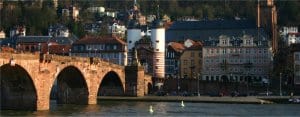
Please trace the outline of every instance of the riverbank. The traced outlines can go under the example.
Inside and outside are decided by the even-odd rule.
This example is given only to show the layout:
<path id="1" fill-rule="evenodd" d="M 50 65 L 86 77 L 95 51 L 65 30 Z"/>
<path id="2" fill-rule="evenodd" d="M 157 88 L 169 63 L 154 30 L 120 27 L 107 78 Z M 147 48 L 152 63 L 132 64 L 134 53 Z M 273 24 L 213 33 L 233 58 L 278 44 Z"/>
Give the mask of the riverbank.
<path id="1" fill-rule="evenodd" d="M 109 96 L 100 96 L 97 98 L 101 101 L 105 100 L 106 101 L 146 101 L 151 102 L 155 101 L 160 102 L 176 102 L 183 101 L 187 102 L 204 103 L 221 103 L 240 104 L 270 104 L 275 103 L 270 99 L 278 99 L 278 97 L 270 97 L 272 96 L 264 97 L 249 96 L 247 97 L 231 97 L 227 96 L 221 97 L 200 96 L 185 97 L 181 96 L 153 96 L 135 97 L 127 97 Z M 288 97 L 281 97 L 280 99 L 284 100 L 284 99 L 288 100 Z"/>

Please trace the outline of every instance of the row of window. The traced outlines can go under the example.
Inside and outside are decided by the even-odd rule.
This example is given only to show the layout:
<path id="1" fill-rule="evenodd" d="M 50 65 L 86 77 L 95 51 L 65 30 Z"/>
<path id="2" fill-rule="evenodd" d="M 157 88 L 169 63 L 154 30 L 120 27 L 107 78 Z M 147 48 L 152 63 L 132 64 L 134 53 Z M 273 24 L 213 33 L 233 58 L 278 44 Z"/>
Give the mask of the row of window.
<path id="1" fill-rule="evenodd" d="M 119 53 L 71 53 L 77 56 L 81 56 L 86 57 L 86 56 L 93 57 L 98 57 L 106 59 L 118 59 L 121 54 Z"/>
<path id="2" fill-rule="evenodd" d="M 233 75 L 228 77 L 226 76 L 207 76 L 203 77 L 202 81 L 203 80 L 210 81 L 224 81 L 226 77 L 226 80 L 233 82 L 241 82 L 252 81 L 256 80 L 254 81 L 262 81 L 263 78 L 269 78 L 266 76 L 239 76 Z"/>
<path id="3" fill-rule="evenodd" d="M 89 51 L 104 50 L 117 50 L 117 45 L 107 45 L 102 44 L 98 45 L 86 45 L 85 47 L 83 46 L 74 46 L 73 49 L 75 51 Z"/>
<path id="4" fill-rule="evenodd" d="M 214 63 L 218 64 L 221 63 L 225 63 L 225 61 L 229 64 L 239 64 L 250 63 L 248 62 L 255 64 L 255 63 L 259 63 L 268 64 L 270 61 L 267 59 L 257 59 L 253 58 L 253 59 L 248 58 L 246 59 L 237 58 L 235 59 L 228 59 L 230 60 L 222 59 L 206 59 L 205 62 L 208 63 Z"/>
<path id="5" fill-rule="evenodd" d="M 195 60 L 183 60 L 183 65 L 191 65 L 195 65 Z M 200 60 L 199 59 L 198 64 L 202 64 L 202 61 Z M 189 63 L 190 63 L 191 64 L 189 64 Z"/>
<path id="6" fill-rule="evenodd" d="M 266 48 L 262 49 L 250 48 L 234 48 L 228 49 L 224 48 L 222 49 L 216 48 L 218 49 L 213 48 L 211 49 L 203 49 L 206 50 L 206 54 L 215 54 L 213 53 L 220 54 L 218 53 L 223 54 L 230 53 L 234 53 L 238 54 L 239 53 L 250 53 L 248 54 L 255 53 L 253 54 L 258 53 L 262 53 L 266 54 L 267 53 L 267 49 Z"/>
<path id="7" fill-rule="evenodd" d="M 234 72 L 244 72 L 245 71 L 253 73 L 262 72 L 263 72 L 265 71 L 261 68 L 254 68 L 249 70 L 249 69 L 234 68 L 227 68 L 227 71 Z M 205 72 L 214 72 L 225 71 L 225 68 L 214 68 L 206 67 Z"/>

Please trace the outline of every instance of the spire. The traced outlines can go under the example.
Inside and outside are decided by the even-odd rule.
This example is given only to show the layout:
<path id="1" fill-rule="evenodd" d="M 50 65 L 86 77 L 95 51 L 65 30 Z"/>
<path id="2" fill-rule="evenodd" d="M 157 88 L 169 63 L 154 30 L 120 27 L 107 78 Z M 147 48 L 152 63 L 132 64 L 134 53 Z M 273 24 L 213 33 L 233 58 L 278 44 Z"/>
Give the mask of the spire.
<path id="1" fill-rule="evenodd" d="M 159 4 L 158 0 L 157 1 L 157 18 L 158 20 L 160 16 L 159 15 Z"/>
<path id="2" fill-rule="evenodd" d="M 258 0 L 257 5 L 257 28 L 261 27 L 260 26 L 260 1 Z"/>

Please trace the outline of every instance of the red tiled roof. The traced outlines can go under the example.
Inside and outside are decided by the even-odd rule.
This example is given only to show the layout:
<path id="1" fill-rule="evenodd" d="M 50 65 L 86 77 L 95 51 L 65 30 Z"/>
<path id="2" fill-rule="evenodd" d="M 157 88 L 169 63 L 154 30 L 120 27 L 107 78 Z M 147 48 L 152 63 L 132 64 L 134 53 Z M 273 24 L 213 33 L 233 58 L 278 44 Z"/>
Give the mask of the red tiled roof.
<path id="1" fill-rule="evenodd" d="M 49 45 L 49 50 L 51 54 L 58 54 L 69 53 L 69 49 L 71 49 L 71 45 L 51 45 L 50 47 Z M 48 52 L 48 47 L 47 46 L 43 48 L 42 51 L 44 53 Z"/>
<path id="2" fill-rule="evenodd" d="M 300 33 L 298 31 L 297 33 L 293 32 L 289 32 L 288 35 L 293 35 L 300 36 Z"/>
<path id="3" fill-rule="evenodd" d="M 125 42 L 121 39 L 115 36 L 86 36 L 81 39 L 75 42 L 74 44 L 101 44 L 103 43 L 107 44 L 109 43 L 114 44 L 118 43 L 124 45 L 126 45 L 126 42 Z"/>
<path id="4" fill-rule="evenodd" d="M 185 48 L 185 47 L 182 43 L 174 42 L 170 42 L 168 45 L 176 51 L 179 52 L 183 51 Z"/>

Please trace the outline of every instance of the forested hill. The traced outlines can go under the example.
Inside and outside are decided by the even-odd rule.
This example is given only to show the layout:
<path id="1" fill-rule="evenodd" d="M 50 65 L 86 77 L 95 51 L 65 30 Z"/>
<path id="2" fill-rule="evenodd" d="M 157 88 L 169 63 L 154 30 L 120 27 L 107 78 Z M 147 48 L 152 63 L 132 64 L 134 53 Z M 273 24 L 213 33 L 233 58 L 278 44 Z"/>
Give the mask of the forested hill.
<path id="1" fill-rule="evenodd" d="M 43 0 L 45 2 L 38 2 L 42 0 L 24 0 L 27 2 L 24 2 L 7 0 L 3 0 L 3 5 L 1 11 L 1 18 L 0 28 L 4 29 L 6 33 L 14 26 L 18 24 L 25 24 L 28 28 L 27 33 L 31 35 L 43 35 L 47 34 L 47 29 L 49 25 L 59 22 L 68 26 L 71 30 L 71 31 L 80 36 L 85 35 L 82 31 L 82 22 L 74 22 L 61 16 L 59 10 L 72 4 L 80 8 L 80 18 L 82 21 L 94 19 L 90 17 L 96 17 L 96 14 L 90 14 L 85 10 L 89 7 L 96 6 L 104 6 L 106 10 L 119 11 L 125 11 L 131 8 L 134 0 L 58 0 L 58 9 L 54 8 L 53 0 Z M 143 15 L 156 14 L 156 7 L 158 3 L 160 7 L 160 14 L 162 15 L 167 14 L 173 21 L 182 17 L 193 17 L 197 19 L 209 19 L 207 20 L 223 18 L 224 19 L 229 19 L 237 16 L 241 18 L 255 19 L 256 15 L 256 6 L 257 0 L 187 0 L 159 0 L 159 3 L 155 0 L 137 0 Z M 278 12 L 278 23 L 280 26 L 285 25 L 300 25 L 300 1 L 294 0 L 275 0 Z"/>

